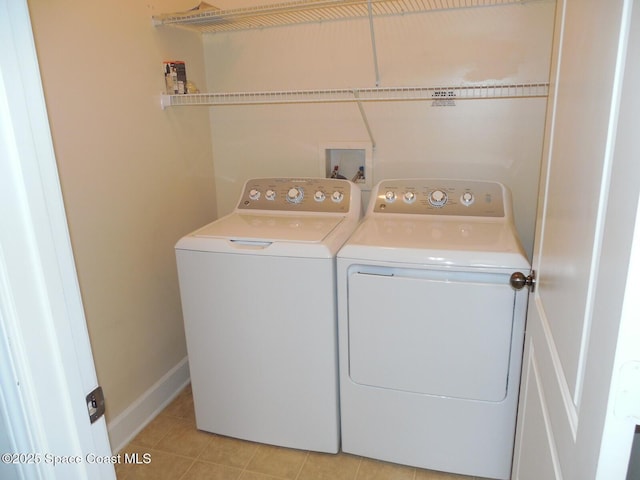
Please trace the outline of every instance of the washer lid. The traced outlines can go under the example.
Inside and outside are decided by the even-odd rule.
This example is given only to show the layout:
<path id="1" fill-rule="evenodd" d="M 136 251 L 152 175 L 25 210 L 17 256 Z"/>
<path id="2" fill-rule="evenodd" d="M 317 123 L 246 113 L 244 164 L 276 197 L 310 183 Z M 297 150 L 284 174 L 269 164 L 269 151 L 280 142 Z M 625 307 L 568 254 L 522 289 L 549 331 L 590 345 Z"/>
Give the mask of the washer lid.
<path id="1" fill-rule="evenodd" d="M 344 220 L 344 216 L 310 215 L 274 215 L 244 214 L 234 213 L 220 219 L 208 225 L 193 233 L 193 236 L 203 238 L 211 238 L 242 241 L 279 242 L 320 243 Z"/>
<path id="2" fill-rule="evenodd" d="M 441 219 L 432 217 L 416 219 L 407 215 L 396 215 L 387 218 L 373 217 L 366 218 L 338 254 L 339 257 L 394 262 L 421 263 L 435 265 L 485 267 L 529 268 L 528 261 L 511 223 L 504 221 L 481 221 L 471 218 L 452 217 Z"/>

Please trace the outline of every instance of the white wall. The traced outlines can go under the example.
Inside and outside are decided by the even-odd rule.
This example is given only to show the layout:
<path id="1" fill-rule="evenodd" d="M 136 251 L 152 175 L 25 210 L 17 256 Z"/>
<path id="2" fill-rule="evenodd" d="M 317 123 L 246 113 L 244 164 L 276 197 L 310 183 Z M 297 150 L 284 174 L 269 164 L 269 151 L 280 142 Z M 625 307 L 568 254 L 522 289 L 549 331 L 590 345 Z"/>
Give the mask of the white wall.
<path id="1" fill-rule="evenodd" d="M 177 366 L 185 363 L 186 351 L 173 246 L 181 236 L 215 218 L 215 190 L 208 114 L 202 110 L 160 109 L 159 96 L 164 87 L 161 61 L 170 58 L 186 60 L 188 77 L 204 85 L 203 50 L 199 35 L 181 30 L 153 28 L 151 21 L 152 14 L 190 8 L 191 0 L 169 0 L 93 2 L 30 0 L 29 5 L 55 150 L 98 379 L 105 392 L 108 422 L 112 422 Z"/>
<path id="2" fill-rule="evenodd" d="M 430 102 L 377 102 L 364 106 L 377 146 L 373 156 L 373 182 L 392 177 L 449 177 L 503 180 L 514 192 L 517 225 L 528 253 L 532 248 L 546 98 L 530 99 L 458 100 L 455 107 L 432 107 Z M 516 5 L 441 11 L 376 19 L 375 26 L 381 86 L 422 86 L 476 84 L 496 82 L 548 82 L 555 2 L 545 0 Z M 354 20 L 301 25 L 250 31 L 204 35 L 208 90 L 220 92 L 356 87 L 375 86 L 375 79 L 368 20 Z M 226 214 L 233 208 L 243 182 L 251 176 L 280 176 L 323 175 L 317 155 L 319 146 L 326 143 L 370 141 L 356 104 L 304 104 L 264 106 L 227 106 L 210 108 L 211 130 L 215 160 L 218 215 Z M 229 8 L 231 2 L 217 1 L 216 6 Z"/>

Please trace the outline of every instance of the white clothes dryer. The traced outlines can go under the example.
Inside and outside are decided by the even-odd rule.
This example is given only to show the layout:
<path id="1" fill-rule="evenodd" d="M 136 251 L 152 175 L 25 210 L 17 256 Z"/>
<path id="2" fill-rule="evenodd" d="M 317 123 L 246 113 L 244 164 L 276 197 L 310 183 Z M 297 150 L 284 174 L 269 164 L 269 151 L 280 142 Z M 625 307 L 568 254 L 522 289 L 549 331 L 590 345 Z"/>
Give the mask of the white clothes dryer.
<path id="1" fill-rule="evenodd" d="M 397 463 L 461 474 L 502 479 L 510 478 L 527 301 L 527 289 L 516 291 L 510 284 L 510 276 L 518 271 L 526 277 L 531 269 L 514 228 L 510 192 L 497 182 L 438 179 L 383 180 L 374 188 L 365 218 L 337 255 L 342 451 Z"/>
<path id="2" fill-rule="evenodd" d="M 182 238 L 175 246 L 197 427 L 202 430 L 253 441 L 293 448 L 334 453 L 339 450 L 339 428 L 335 259 L 338 250 L 355 228 L 361 216 L 360 191 L 356 185 L 346 180 L 302 178 L 262 178 L 247 181 L 236 209 L 230 214 Z"/>

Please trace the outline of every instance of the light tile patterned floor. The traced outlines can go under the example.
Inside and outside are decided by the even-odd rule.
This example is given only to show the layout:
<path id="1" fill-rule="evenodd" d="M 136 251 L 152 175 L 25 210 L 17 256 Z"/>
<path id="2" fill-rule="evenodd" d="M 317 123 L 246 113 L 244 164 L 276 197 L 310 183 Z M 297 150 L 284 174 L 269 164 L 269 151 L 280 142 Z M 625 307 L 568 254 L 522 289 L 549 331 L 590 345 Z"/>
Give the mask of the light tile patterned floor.
<path id="1" fill-rule="evenodd" d="M 383 462 L 343 453 L 333 455 L 282 448 L 234 439 L 196 430 L 191 390 L 188 386 L 176 399 L 120 452 L 129 454 L 138 453 L 139 464 L 118 464 L 116 470 L 118 480 L 313 480 L 481 480 L 474 477 L 456 475 L 419 469 Z M 147 464 L 143 463 L 146 453 L 151 461 Z"/>

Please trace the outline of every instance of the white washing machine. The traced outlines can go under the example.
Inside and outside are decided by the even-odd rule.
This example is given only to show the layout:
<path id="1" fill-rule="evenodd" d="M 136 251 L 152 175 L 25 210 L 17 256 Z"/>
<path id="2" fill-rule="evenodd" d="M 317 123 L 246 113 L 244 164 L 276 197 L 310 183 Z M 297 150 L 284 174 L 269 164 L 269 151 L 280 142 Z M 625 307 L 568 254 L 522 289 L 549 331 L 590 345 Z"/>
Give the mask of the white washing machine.
<path id="1" fill-rule="evenodd" d="M 528 291 L 514 289 L 509 283 L 515 271 L 527 276 L 531 268 L 514 228 L 510 192 L 500 183 L 441 179 L 384 180 L 374 188 L 364 220 L 337 255 L 342 450 L 346 452 L 417 467 L 489 478 L 506 479 L 510 477 Z"/>
<path id="2" fill-rule="evenodd" d="M 339 450 L 339 428 L 335 254 L 355 228 L 361 216 L 360 189 L 347 180 L 301 178 L 266 178 L 247 181 L 237 207 L 232 213 L 182 238 L 176 245 L 177 262 L 197 427 L 202 430 L 253 441 L 293 448 L 334 453 Z"/>

